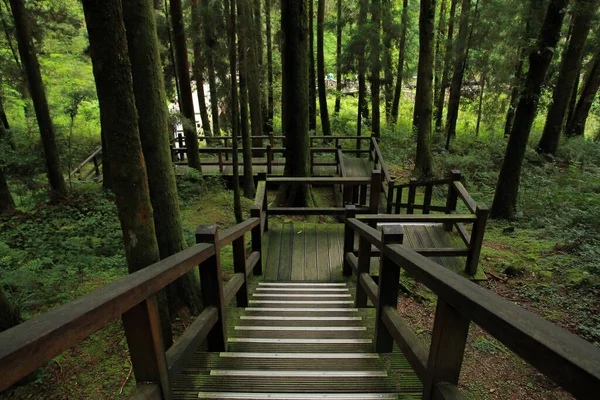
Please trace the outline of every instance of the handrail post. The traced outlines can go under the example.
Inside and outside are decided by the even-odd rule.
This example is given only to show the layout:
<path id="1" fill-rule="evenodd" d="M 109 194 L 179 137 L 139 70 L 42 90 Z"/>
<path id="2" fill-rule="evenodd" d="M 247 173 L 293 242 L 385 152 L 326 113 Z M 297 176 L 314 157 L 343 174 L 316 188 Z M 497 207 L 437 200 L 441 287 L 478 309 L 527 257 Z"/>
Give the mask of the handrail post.
<path id="1" fill-rule="evenodd" d="M 95 157 L 94 155 L 93 160 L 95 175 L 96 177 L 100 176 L 99 165 L 98 160 L 96 155 Z"/>
<path id="2" fill-rule="evenodd" d="M 347 223 L 348 219 L 356 217 L 356 205 L 346 205 L 345 210 L 344 241 L 343 262 L 343 274 L 346 276 L 351 276 L 353 271 L 350 265 L 346 259 L 347 254 L 351 253 L 352 254 L 354 250 L 354 231 Z"/>
<path id="3" fill-rule="evenodd" d="M 461 180 L 461 174 L 459 170 L 452 170 L 450 175 L 451 183 L 450 181 L 449 186 L 446 204 L 446 214 L 450 214 L 456 210 L 457 201 L 458 195 L 454 187 L 454 182 Z M 453 227 L 453 223 L 449 222 L 450 223 L 444 223 L 444 229 L 447 231 L 452 231 Z"/>
<path id="4" fill-rule="evenodd" d="M 489 213 L 489 210 L 487 206 L 483 204 L 478 204 L 476 208 L 475 214 L 477 218 L 473 225 L 469 247 L 469 253 L 467 257 L 465 272 L 471 275 L 475 275 L 477 271 L 482 246 L 484 237 L 485 229 Z"/>
<path id="5" fill-rule="evenodd" d="M 407 214 L 413 214 L 414 212 L 414 204 L 416 196 L 416 191 L 417 185 L 416 187 L 417 179 L 415 178 L 410 178 L 409 181 L 409 189 L 407 203 Z"/>
<path id="6" fill-rule="evenodd" d="M 261 181 L 265 181 L 265 194 L 263 198 L 263 203 L 260 205 L 261 209 L 261 213 L 265 213 L 265 219 L 263 228 L 263 232 L 267 232 L 268 230 L 268 193 L 267 178 L 267 174 L 262 172 L 258 174 L 258 180 Z"/>
<path id="7" fill-rule="evenodd" d="M 373 170 L 371 176 L 370 197 L 369 212 L 373 214 L 378 214 L 380 197 L 381 179 L 381 170 Z"/>
<path id="8" fill-rule="evenodd" d="M 433 184 L 429 183 L 427 184 L 426 184 L 424 196 L 422 214 L 429 214 L 430 212 L 433 188 Z"/>
<path id="9" fill-rule="evenodd" d="M 252 205 L 250 209 L 250 216 L 253 218 L 258 218 L 261 222 L 255 227 L 251 230 L 252 250 L 254 252 L 259 252 L 259 258 L 256 264 L 253 269 L 253 273 L 255 276 L 262 275 L 262 237 L 261 230 L 264 228 L 261 228 L 262 222 L 261 208 L 256 205 Z"/>
<path id="10" fill-rule="evenodd" d="M 310 153 L 310 174 L 313 175 L 314 175 L 314 154 L 313 149 L 309 149 Z"/>
<path id="11" fill-rule="evenodd" d="M 185 152 L 182 150 L 181 150 L 183 147 L 183 135 L 180 133 L 177 134 L 178 144 L 178 148 L 180 149 L 179 153 L 180 159 L 180 161 L 183 161 L 185 158 Z"/>
<path id="12" fill-rule="evenodd" d="M 267 173 L 270 174 L 272 173 L 272 159 L 273 157 L 272 148 L 271 144 L 267 144 L 266 148 L 267 152 L 266 156 L 267 158 Z"/>
<path id="13" fill-rule="evenodd" d="M 226 139 L 223 139 L 224 146 L 227 150 L 228 146 L 228 143 L 229 139 L 225 138 Z M 228 161 L 229 159 L 229 151 L 225 150 L 225 160 Z"/>
<path id="14" fill-rule="evenodd" d="M 208 351 L 215 352 L 221 352 L 226 351 L 227 338 L 225 308 L 223 293 L 223 287 L 221 277 L 221 269 L 218 227 L 215 223 L 208 225 L 201 225 L 197 228 L 196 235 L 196 243 L 212 243 L 215 247 L 215 254 L 199 266 L 202 296 L 203 303 L 204 307 L 215 306 L 218 312 L 218 320 L 207 335 L 207 343 Z"/>
<path id="15" fill-rule="evenodd" d="M 427 377 L 423 384 L 423 399 L 435 399 L 436 384 L 443 382 L 457 385 L 459 380 L 470 323 L 469 319 L 463 315 L 440 297 L 438 297 L 431 343 L 430 348 L 427 365 Z"/>
<path id="16" fill-rule="evenodd" d="M 244 282 L 236 294 L 236 301 L 237 307 L 248 307 L 248 288 L 246 268 L 246 251 L 245 234 L 242 234 L 239 238 L 235 239 L 232 244 L 234 269 L 234 273 L 242 273 L 244 278 Z"/>
<path id="17" fill-rule="evenodd" d="M 389 306 L 395 309 L 397 308 L 397 303 L 400 274 L 400 266 L 385 256 L 384 249 L 387 244 L 402 244 L 404 236 L 404 230 L 400 224 L 395 226 L 384 226 L 382 230 L 382 242 L 379 273 L 378 296 L 378 302 L 376 311 L 375 348 L 375 353 L 389 353 L 393 351 L 394 340 L 384 324 L 382 318 L 382 311 L 384 307 Z"/>
<path id="18" fill-rule="evenodd" d="M 223 165 L 222 152 L 219 148 L 217 155 L 218 154 L 219 172 L 222 173 L 223 173 Z"/>
<path id="19" fill-rule="evenodd" d="M 155 293 L 123 314 L 122 319 L 134 373 L 137 382 L 154 382 L 160 384 L 163 399 L 172 399 L 171 385 L 163 340 L 157 299 Z"/>
<path id="20" fill-rule="evenodd" d="M 393 201 L 394 187 L 394 183 L 395 182 L 392 181 L 388 182 L 388 192 L 387 196 L 386 213 L 391 215 L 392 211 Z"/>

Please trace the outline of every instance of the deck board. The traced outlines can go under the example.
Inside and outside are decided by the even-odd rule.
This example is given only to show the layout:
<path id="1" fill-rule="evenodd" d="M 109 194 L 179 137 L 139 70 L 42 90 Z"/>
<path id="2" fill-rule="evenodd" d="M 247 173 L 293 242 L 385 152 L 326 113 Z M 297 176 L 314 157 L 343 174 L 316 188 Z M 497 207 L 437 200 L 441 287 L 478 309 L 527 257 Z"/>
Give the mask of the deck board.
<path id="1" fill-rule="evenodd" d="M 278 273 L 278 281 L 287 281 L 291 280 L 292 257 L 293 253 L 293 245 L 294 247 L 293 238 L 293 234 L 294 224 L 284 224 L 283 226 L 281 238 L 280 253 Z"/>
<path id="2" fill-rule="evenodd" d="M 265 264 L 266 266 L 265 268 L 264 279 L 268 281 L 271 280 L 277 280 L 278 276 L 279 262 L 280 258 L 281 244 L 282 226 L 277 224 L 272 224 L 268 232 L 269 240 L 267 251 L 267 259 Z"/>
<path id="3" fill-rule="evenodd" d="M 327 225 L 321 224 L 316 224 L 317 255 L 317 276 L 318 280 L 324 281 L 328 281 L 331 277 L 330 268 L 330 259 L 329 252 L 333 250 L 331 248 L 328 244 L 328 240 Z"/>
<path id="4" fill-rule="evenodd" d="M 306 266 L 305 259 L 305 246 L 306 234 L 303 234 L 305 226 L 305 223 L 294 223 L 292 233 L 293 237 L 292 256 L 291 263 L 292 268 L 291 271 L 291 279 L 295 281 L 305 280 L 305 270 Z"/>
<path id="5" fill-rule="evenodd" d="M 304 280 L 318 280 L 317 269 L 317 263 L 316 240 L 316 228 L 315 224 L 305 224 L 303 233 L 305 237 L 305 255 L 304 257 L 306 266 L 305 267 L 305 271 Z"/>

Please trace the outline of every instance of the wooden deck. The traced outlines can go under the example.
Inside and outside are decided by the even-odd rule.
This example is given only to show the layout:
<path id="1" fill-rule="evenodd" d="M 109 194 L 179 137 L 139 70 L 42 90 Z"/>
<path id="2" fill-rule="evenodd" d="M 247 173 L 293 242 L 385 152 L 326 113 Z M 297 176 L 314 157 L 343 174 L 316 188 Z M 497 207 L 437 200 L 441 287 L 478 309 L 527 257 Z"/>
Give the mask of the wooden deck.
<path id="1" fill-rule="evenodd" d="M 264 271 L 262 279 L 266 281 L 324 281 L 339 282 L 345 279 L 342 272 L 343 262 L 343 240 L 344 224 L 326 224 L 297 222 L 293 223 L 280 223 L 272 222 L 263 239 L 263 252 L 265 256 Z M 416 224 L 412 225 L 404 225 L 404 243 L 409 247 L 414 249 L 425 248 L 450 248 L 460 246 L 462 242 L 458 234 L 445 231 L 441 224 Z M 429 257 L 434 261 L 450 270 L 463 275 L 466 261 L 465 257 Z M 379 259 L 374 257 L 371 261 L 371 275 L 377 275 L 379 271 Z M 475 276 L 470 278 L 476 280 L 485 280 L 485 274 L 480 268 Z"/>

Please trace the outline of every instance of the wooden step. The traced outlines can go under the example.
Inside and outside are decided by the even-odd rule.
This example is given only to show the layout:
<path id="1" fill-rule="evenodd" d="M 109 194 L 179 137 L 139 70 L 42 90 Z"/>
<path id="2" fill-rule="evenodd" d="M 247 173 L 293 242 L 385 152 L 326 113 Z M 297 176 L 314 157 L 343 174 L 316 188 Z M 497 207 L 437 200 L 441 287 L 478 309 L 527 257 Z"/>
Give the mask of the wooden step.
<path id="1" fill-rule="evenodd" d="M 354 326 L 364 326 L 364 322 L 363 317 L 354 315 L 336 316 L 304 316 L 282 315 L 242 315 L 236 322 L 237 325 L 255 326 L 267 326 L 272 327 L 283 326 L 298 327 L 313 326 L 317 327 L 326 326 L 341 326 L 345 327 Z"/>
<path id="2" fill-rule="evenodd" d="M 353 339 L 370 338 L 366 331 L 366 327 L 333 327 L 329 326 L 325 327 L 264 327 L 236 326 L 229 334 L 229 338 L 254 338 L 293 339 Z"/>
<path id="3" fill-rule="evenodd" d="M 288 393 L 246 393 L 224 392 L 200 392 L 196 398 L 203 399 L 273 399 L 278 400 L 282 399 L 297 400 L 335 399 L 354 399 L 359 400 L 382 399 L 386 400 L 391 399 L 398 399 L 397 394 L 391 393 L 375 393 L 371 394 L 355 393 L 340 393 L 336 394 L 328 393 L 306 393 L 302 394 Z M 403 396 L 403 400 L 408 398 Z"/>
<path id="4" fill-rule="evenodd" d="M 255 341 L 246 341 L 230 340 L 228 343 L 228 350 L 232 352 L 250 352 L 281 353 L 299 352 L 302 353 L 370 353 L 374 350 L 372 340 L 366 338 L 363 342 L 354 340 L 347 340 L 343 342 L 339 341 L 335 342 L 330 341 L 312 342 L 302 343 L 281 341 L 277 342 Z M 233 339 L 240 339 L 238 338 L 230 338 Z"/>

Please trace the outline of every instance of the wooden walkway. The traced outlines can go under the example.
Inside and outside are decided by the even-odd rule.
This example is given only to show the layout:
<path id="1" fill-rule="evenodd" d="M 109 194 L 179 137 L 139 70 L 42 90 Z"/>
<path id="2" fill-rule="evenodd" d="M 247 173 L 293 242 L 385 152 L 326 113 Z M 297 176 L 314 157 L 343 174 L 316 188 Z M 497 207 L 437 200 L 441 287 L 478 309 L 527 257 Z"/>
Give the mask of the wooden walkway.
<path id="1" fill-rule="evenodd" d="M 272 222 L 263 239 L 263 252 L 265 259 L 263 277 L 264 281 L 324 281 L 339 282 L 345 279 L 342 272 L 343 264 L 343 258 L 344 224 L 326 224 L 297 222 L 293 223 L 278 223 Z M 461 240 L 456 232 L 451 233 L 444 230 L 442 224 L 403 224 L 404 232 L 404 244 L 413 249 L 426 248 L 452 248 L 461 245 Z M 428 257 L 451 271 L 464 275 L 466 257 L 457 257 Z M 379 259 L 375 257 L 371 261 L 371 275 L 377 275 L 379 271 Z M 475 280 L 486 280 L 484 273 L 480 268 L 476 275 L 468 277 Z"/>

